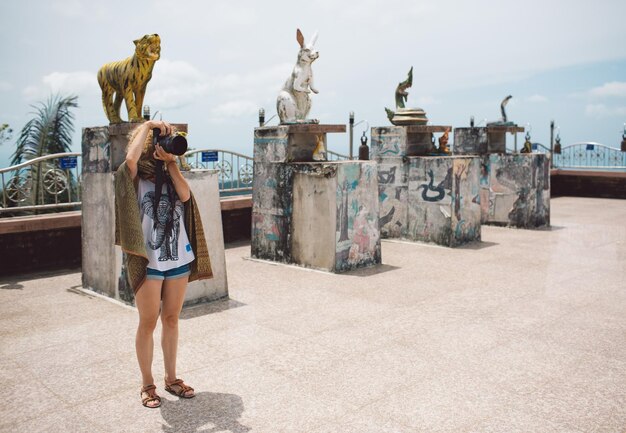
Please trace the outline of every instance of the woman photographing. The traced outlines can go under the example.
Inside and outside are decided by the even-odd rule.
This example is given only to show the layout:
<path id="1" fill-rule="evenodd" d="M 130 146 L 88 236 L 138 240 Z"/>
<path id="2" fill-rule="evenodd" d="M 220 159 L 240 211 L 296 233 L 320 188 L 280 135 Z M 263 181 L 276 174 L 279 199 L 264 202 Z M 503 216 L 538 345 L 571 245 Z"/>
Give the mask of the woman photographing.
<path id="1" fill-rule="evenodd" d="M 157 393 L 152 374 L 153 349 L 154 345 L 153 334 L 160 315 L 162 325 L 161 344 L 165 369 L 164 390 L 182 398 L 191 398 L 195 396 L 193 388 L 176 376 L 176 363 L 178 340 L 178 320 L 183 305 L 187 282 L 212 277 L 211 267 L 199 213 L 192 193 L 179 168 L 175 155 L 166 151 L 153 136 L 167 137 L 177 133 L 169 123 L 161 121 L 146 121 L 135 129 L 130 137 L 125 162 L 119 166 L 115 179 L 116 205 L 116 244 L 121 245 L 124 254 L 127 281 L 134 293 L 139 319 L 135 343 L 137 357 L 142 377 L 141 400 L 143 405 L 149 408 L 158 408 L 161 404 L 161 399 Z"/>

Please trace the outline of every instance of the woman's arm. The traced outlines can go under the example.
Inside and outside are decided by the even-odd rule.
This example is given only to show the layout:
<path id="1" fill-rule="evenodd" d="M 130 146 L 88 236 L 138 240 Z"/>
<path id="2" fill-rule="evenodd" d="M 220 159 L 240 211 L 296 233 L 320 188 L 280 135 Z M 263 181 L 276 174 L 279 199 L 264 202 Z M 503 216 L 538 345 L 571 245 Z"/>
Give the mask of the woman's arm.
<path id="1" fill-rule="evenodd" d="M 146 139 L 150 130 L 156 128 L 160 129 L 160 135 L 169 135 L 172 130 L 171 126 L 167 122 L 150 120 L 145 122 L 138 126 L 138 130 L 128 148 L 126 158 L 126 163 L 130 171 L 131 177 L 133 180 L 137 174 L 137 164 L 143 151 Z"/>
<path id="2" fill-rule="evenodd" d="M 169 173 L 174 185 L 174 187 L 178 196 L 183 203 L 190 199 L 190 187 L 180 171 L 176 160 L 176 156 L 170 153 L 167 153 L 161 146 L 157 144 L 155 153 L 154 154 L 155 159 L 163 160 Z"/>

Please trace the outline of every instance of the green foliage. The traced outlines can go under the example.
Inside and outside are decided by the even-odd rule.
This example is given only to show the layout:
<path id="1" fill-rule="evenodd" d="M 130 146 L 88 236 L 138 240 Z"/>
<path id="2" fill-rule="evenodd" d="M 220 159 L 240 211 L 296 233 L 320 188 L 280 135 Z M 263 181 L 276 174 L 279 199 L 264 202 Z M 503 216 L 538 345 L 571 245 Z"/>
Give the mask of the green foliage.
<path id="1" fill-rule="evenodd" d="M 12 135 L 13 131 L 8 124 L 0 124 L 0 145 L 8 141 L 12 138 Z"/>
<path id="2" fill-rule="evenodd" d="M 21 131 L 16 143 L 16 148 L 11 161 L 11 166 L 43 156 L 58 153 L 70 152 L 74 127 L 74 115 L 70 109 L 78 107 L 76 95 L 63 97 L 56 95 L 49 98 L 47 102 L 41 102 L 34 106 L 33 118 L 27 122 Z M 59 200 L 67 202 L 70 193 L 73 198 L 77 197 L 78 187 L 70 171 L 69 175 L 67 189 L 62 196 L 55 196 L 47 191 L 44 186 L 60 178 L 56 174 L 58 159 L 43 161 L 24 167 L 15 173 L 6 186 L 7 197 L 20 197 L 19 190 L 30 191 L 24 199 L 19 199 L 20 206 L 55 203 Z M 16 207 L 16 212 L 21 213 L 15 201 L 8 201 L 8 207 Z M 3 126 L 2 133 L 11 129 Z"/>
<path id="3" fill-rule="evenodd" d="M 24 126 L 16 143 L 16 149 L 12 157 L 11 165 L 15 165 L 30 159 L 49 154 L 66 152 L 70 151 L 72 135 L 74 131 L 74 116 L 70 109 L 78 107 L 77 102 L 77 96 L 62 97 L 57 95 L 49 98 L 46 104 L 42 102 L 32 107 L 37 111 L 31 113 L 35 116 Z"/>

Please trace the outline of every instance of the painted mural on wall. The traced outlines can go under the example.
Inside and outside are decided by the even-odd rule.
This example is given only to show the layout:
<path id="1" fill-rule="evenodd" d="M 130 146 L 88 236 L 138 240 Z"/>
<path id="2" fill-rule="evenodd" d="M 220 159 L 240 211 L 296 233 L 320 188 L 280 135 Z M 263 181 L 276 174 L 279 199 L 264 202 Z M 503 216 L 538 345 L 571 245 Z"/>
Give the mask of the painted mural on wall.
<path id="1" fill-rule="evenodd" d="M 410 158 L 409 179 L 408 228 L 406 237 L 411 240 L 434 243 L 447 246 L 455 246 L 468 242 L 480 240 L 479 172 L 479 162 L 477 158 L 416 157 Z"/>
<path id="2" fill-rule="evenodd" d="M 293 170 L 288 164 L 280 163 L 268 163 L 264 164 L 255 162 L 254 167 L 252 224 L 252 257 L 281 262 L 291 262 L 289 239 L 292 210 L 292 196 Z"/>
<path id="3" fill-rule="evenodd" d="M 378 161 L 385 158 L 401 157 L 406 156 L 407 139 L 406 128 L 399 126 L 394 126 L 390 127 L 376 127 L 371 129 L 371 158 Z"/>
<path id="4" fill-rule="evenodd" d="M 404 237 L 406 233 L 407 220 L 408 188 L 408 164 L 403 163 L 401 158 L 394 160 L 386 160 L 378 165 L 379 202 L 380 210 L 380 229 L 382 237 Z"/>
<path id="5" fill-rule="evenodd" d="M 448 246 L 454 246 L 467 242 L 480 240 L 480 214 L 479 159 L 472 157 L 420 157 L 406 157 L 407 137 L 405 127 L 372 127 L 372 158 L 378 162 L 379 205 L 380 209 L 379 217 L 380 233 L 383 238 L 397 238 L 436 243 Z"/>
<path id="6" fill-rule="evenodd" d="M 108 127 L 93 127 L 91 128 L 83 128 L 82 133 L 82 153 L 83 157 L 82 164 L 82 171 L 85 173 L 106 173 L 110 172 L 110 157 L 111 147 Z"/>
<path id="7" fill-rule="evenodd" d="M 336 244 L 335 267 L 336 271 L 343 271 L 359 267 L 381 263 L 379 220 L 378 222 L 379 208 L 377 193 L 377 169 L 375 163 L 358 163 L 341 164 L 337 177 L 336 198 L 337 207 L 336 220 Z"/>
<path id="8" fill-rule="evenodd" d="M 481 198 L 482 222 L 524 228 L 534 228 L 550 225 L 550 183 L 549 162 L 545 154 L 518 154 L 504 155 L 495 154 L 483 157 L 481 171 Z"/>

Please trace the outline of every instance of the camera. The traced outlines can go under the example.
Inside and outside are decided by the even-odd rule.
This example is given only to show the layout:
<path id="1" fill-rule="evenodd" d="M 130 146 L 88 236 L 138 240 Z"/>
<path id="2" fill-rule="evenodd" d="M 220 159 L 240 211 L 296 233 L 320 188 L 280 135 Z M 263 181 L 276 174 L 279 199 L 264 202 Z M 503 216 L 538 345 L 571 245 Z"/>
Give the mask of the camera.
<path id="1" fill-rule="evenodd" d="M 181 156 L 187 151 L 188 147 L 187 141 L 184 135 L 178 132 L 165 136 L 161 136 L 159 128 L 153 128 L 153 140 L 154 144 L 158 143 L 166 152 L 176 155 Z"/>

